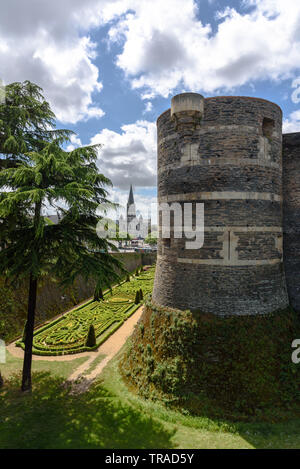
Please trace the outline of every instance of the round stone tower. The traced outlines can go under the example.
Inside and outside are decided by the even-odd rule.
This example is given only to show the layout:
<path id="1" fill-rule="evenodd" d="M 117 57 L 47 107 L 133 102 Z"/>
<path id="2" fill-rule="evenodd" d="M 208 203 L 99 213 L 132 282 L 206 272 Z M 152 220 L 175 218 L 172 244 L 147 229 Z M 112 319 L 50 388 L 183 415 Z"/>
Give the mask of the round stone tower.
<path id="1" fill-rule="evenodd" d="M 170 109 L 163 113 L 157 120 L 158 138 L 158 202 L 161 207 L 170 207 L 170 237 L 166 237 L 167 209 L 159 214 L 159 229 L 158 256 L 153 296 L 153 303 L 171 308 L 196 310 L 221 315 L 243 315 L 266 314 L 286 307 L 288 303 L 282 257 L 282 112 L 278 106 L 266 100 L 246 97 L 216 97 L 204 99 L 201 95 L 194 93 L 185 93 L 173 97 Z M 200 204 L 204 204 L 204 242 L 201 248 L 191 248 L 190 230 L 186 229 L 186 223 L 190 221 L 194 230 L 197 224 L 197 217 L 201 213 Z M 180 239 L 180 219 L 185 220 L 185 232 Z"/>

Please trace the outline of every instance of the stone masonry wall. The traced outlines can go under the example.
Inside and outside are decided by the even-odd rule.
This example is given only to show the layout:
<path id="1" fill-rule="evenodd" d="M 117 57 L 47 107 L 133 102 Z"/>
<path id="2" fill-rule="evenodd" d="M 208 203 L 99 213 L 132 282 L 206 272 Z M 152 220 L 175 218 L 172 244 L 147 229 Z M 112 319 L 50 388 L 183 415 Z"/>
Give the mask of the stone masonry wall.
<path id="1" fill-rule="evenodd" d="M 283 199 L 284 197 L 283 210 L 284 246 L 284 262 L 289 298 L 291 304 L 296 311 L 300 312 L 300 133 L 283 134 Z"/>
<path id="2" fill-rule="evenodd" d="M 153 300 L 160 305 L 183 309 L 196 309 L 221 315 L 264 314 L 286 307 L 288 303 L 282 257 L 282 113 L 278 106 L 265 100 L 242 97 L 219 97 L 205 99 L 199 95 L 199 99 L 204 101 L 203 112 L 187 111 L 175 113 L 171 110 L 164 112 L 158 119 L 158 202 L 170 204 L 177 202 L 181 204 L 199 202 L 204 202 L 205 231 L 203 248 L 196 250 L 185 249 L 186 239 L 176 239 L 171 229 L 171 240 L 160 239 L 158 245 L 158 261 L 153 296 Z M 195 224 L 195 203 L 193 209 L 193 224 Z M 161 237 L 162 216 L 159 220 Z"/>

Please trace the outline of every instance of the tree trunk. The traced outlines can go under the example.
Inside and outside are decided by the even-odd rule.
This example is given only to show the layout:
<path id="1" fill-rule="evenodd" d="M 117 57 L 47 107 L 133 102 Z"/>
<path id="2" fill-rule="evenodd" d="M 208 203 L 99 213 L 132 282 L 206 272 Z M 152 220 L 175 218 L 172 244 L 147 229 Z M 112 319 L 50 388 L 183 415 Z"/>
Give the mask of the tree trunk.
<path id="1" fill-rule="evenodd" d="M 26 327 L 25 340 L 25 350 L 23 366 L 22 384 L 22 388 L 21 388 L 23 392 L 27 391 L 31 391 L 31 376 L 32 354 L 33 337 L 34 327 L 35 315 L 37 292 L 37 279 L 33 278 L 33 276 L 31 273 L 29 284 L 28 307 L 27 323 Z"/>
<path id="2" fill-rule="evenodd" d="M 31 391 L 31 376 L 32 354 L 33 337 L 35 317 L 36 304 L 37 294 L 37 277 L 32 274 L 32 271 L 30 274 L 29 286 L 28 303 L 28 311 L 26 327 L 25 336 L 25 349 L 23 367 L 22 384 L 21 388 L 23 392 L 27 391 Z M 42 202 L 40 201 L 35 204 L 34 225 L 34 233 L 36 234 L 39 225 Z"/>

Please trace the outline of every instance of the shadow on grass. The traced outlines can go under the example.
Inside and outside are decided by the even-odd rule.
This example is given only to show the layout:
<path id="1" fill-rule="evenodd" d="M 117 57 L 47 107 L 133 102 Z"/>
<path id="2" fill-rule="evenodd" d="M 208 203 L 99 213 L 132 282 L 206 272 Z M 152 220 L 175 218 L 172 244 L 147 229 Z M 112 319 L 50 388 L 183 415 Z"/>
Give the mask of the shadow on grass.
<path id="1" fill-rule="evenodd" d="M 35 384 L 32 394 L 22 395 L 19 390 L 20 378 L 12 378 L 0 392 L 0 448 L 98 448 L 112 449 L 167 448 L 172 448 L 171 439 L 174 433 L 165 429 L 162 424 L 119 400 L 97 383 L 86 393 L 79 395 L 70 395 L 69 390 L 62 386 L 63 379 L 51 376 L 47 373 L 36 373 L 33 380 Z"/>

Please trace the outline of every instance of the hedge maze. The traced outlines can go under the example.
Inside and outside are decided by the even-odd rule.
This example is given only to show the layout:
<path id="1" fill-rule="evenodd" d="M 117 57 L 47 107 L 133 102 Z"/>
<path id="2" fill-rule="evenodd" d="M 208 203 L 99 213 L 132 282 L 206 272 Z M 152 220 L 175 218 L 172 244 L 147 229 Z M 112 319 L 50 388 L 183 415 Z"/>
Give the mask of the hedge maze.
<path id="1" fill-rule="evenodd" d="M 91 301 L 37 330 L 34 335 L 33 346 L 33 353 L 40 355 L 58 355 L 69 354 L 92 350 L 96 348 L 100 345 L 114 332 L 138 309 L 147 295 L 152 292 L 155 267 L 150 267 L 148 270 L 131 277 L 121 284 L 105 294 L 103 300 L 99 301 Z M 90 348 L 86 344 L 91 324 L 94 328 L 96 337 L 96 344 Z M 136 304 L 136 292 L 141 290 L 143 294 L 138 293 L 140 301 Z M 17 345 L 24 348 L 24 344 L 21 340 Z"/>

